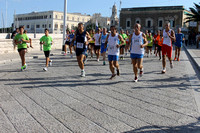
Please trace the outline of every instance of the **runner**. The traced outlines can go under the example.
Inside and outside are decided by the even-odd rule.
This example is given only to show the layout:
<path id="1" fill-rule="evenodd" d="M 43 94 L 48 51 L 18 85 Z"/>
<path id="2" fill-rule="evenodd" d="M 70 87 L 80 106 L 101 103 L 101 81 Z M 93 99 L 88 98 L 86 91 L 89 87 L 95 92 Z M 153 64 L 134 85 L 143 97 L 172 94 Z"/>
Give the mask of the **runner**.
<path id="1" fill-rule="evenodd" d="M 160 33 L 160 30 L 158 30 L 157 33 L 157 35 L 155 39 L 157 46 L 157 52 L 159 55 L 159 60 L 161 60 L 161 51 L 163 42 L 163 38 Z"/>
<path id="2" fill-rule="evenodd" d="M 154 53 L 157 57 L 158 49 L 158 43 L 157 45 L 158 41 L 157 43 L 156 39 L 158 35 L 158 33 L 153 36 L 154 42 Z"/>
<path id="3" fill-rule="evenodd" d="M 126 40 L 126 46 L 129 42 L 129 37 L 130 35 L 128 30 L 126 30 L 127 39 Z M 128 51 L 130 48 L 129 47 L 125 47 L 125 55 L 127 56 L 128 55 Z"/>
<path id="4" fill-rule="evenodd" d="M 40 45 L 43 45 L 43 49 L 45 57 L 46 57 L 46 66 L 42 69 L 45 71 L 49 70 L 48 69 L 48 65 L 51 66 L 52 66 L 52 60 L 50 60 L 49 55 L 50 57 L 51 46 L 53 42 L 52 38 L 53 37 L 49 36 L 49 30 L 47 29 L 45 29 L 45 35 L 40 38 Z"/>
<path id="5" fill-rule="evenodd" d="M 74 37 L 74 30 L 72 30 L 70 35 L 69 36 L 69 46 L 71 57 L 72 58 L 73 58 L 72 47 L 74 48 L 74 52 L 75 50 L 74 45 L 72 46 L 70 45 Z"/>
<path id="6" fill-rule="evenodd" d="M 117 75 L 120 76 L 119 66 L 118 62 L 119 58 L 119 49 L 121 45 L 124 44 L 125 41 L 123 40 L 122 36 L 117 33 L 117 30 L 115 26 L 112 26 L 110 27 L 111 33 L 108 35 L 107 36 L 105 44 L 105 48 L 106 48 L 108 44 L 108 58 L 110 70 L 112 73 L 111 80 L 115 78 L 116 76 L 115 71 L 115 67 L 117 70 Z M 123 42 L 122 43 L 122 44 L 118 44 L 120 43 L 119 41 Z"/>
<path id="7" fill-rule="evenodd" d="M 19 28 L 16 28 L 16 30 L 12 32 L 11 39 L 13 39 L 13 45 L 15 51 L 17 45 L 15 44 L 15 40 L 14 39 L 17 34 L 19 34 Z"/>
<path id="8" fill-rule="evenodd" d="M 74 37 L 74 38 L 71 43 L 71 47 L 73 44 L 75 40 L 76 42 L 76 53 L 78 64 L 81 70 L 81 77 L 85 77 L 84 63 L 83 61 L 86 55 L 87 50 L 87 46 L 89 43 L 91 39 L 89 33 L 85 31 L 84 32 L 84 27 L 83 23 L 79 23 L 78 25 L 78 29 L 75 34 Z"/>
<path id="9" fill-rule="evenodd" d="M 148 32 L 148 33 L 147 37 L 146 35 L 148 43 L 147 48 L 147 57 L 151 57 L 149 56 L 152 55 L 153 39 L 153 37 L 151 33 L 152 32 Z"/>
<path id="10" fill-rule="evenodd" d="M 95 43 L 94 39 L 95 40 L 94 36 L 95 32 L 94 30 L 90 30 L 91 42 L 90 40 L 89 46 L 91 57 L 92 59 L 93 57 L 93 52 Z"/>
<path id="11" fill-rule="evenodd" d="M 134 29 L 135 27 L 135 32 L 131 35 L 130 35 L 129 39 L 129 43 L 127 47 L 129 47 L 131 44 L 131 54 L 130 56 L 132 60 L 133 68 L 133 69 L 135 76 L 134 82 L 137 82 L 138 80 L 138 69 L 140 69 L 140 76 L 144 75 L 143 74 L 143 67 L 142 63 L 143 64 L 144 48 L 148 44 L 147 39 L 145 34 L 140 31 L 141 29 L 141 25 L 139 24 L 135 24 Z"/>
<path id="12" fill-rule="evenodd" d="M 66 32 L 66 36 L 65 41 L 66 39 L 64 50 L 64 54 L 66 57 L 67 53 L 67 44 L 69 47 L 70 43 L 70 36 L 69 38 L 70 34 L 70 32 L 67 28 Z"/>
<path id="13" fill-rule="evenodd" d="M 27 43 L 28 43 L 30 42 L 28 37 L 25 33 L 24 35 L 24 29 L 23 27 L 19 27 L 19 34 L 17 34 L 14 38 L 15 44 L 17 45 L 19 54 L 21 59 L 22 63 L 21 71 L 25 70 L 27 67 L 27 65 L 25 61 L 25 55 L 27 48 Z"/>
<path id="14" fill-rule="evenodd" d="M 166 21 L 165 28 L 163 31 L 163 39 L 162 54 L 162 62 L 163 68 L 162 72 L 163 74 L 166 73 L 166 55 L 167 55 L 170 62 L 170 67 L 173 68 L 172 57 L 172 48 L 173 50 L 172 45 L 172 41 L 175 41 L 176 38 L 175 37 L 174 31 L 171 29 L 170 28 L 170 24 L 171 23 L 167 22 Z"/>
<path id="15" fill-rule="evenodd" d="M 180 29 L 179 27 L 178 32 L 175 36 L 176 36 L 175 49 L 175 56 L 174 61 L 177 61 L 175 60 L 180 61 L 180 57 L 179 59 L 182 46 L 182 42 L 186 39 L 184 39 L 184 35 L 185 34 L 181 33 L 181 27 Z M 177 55 L 178 53 L 178 57 Z"/>
<path id="16" fill-rule="evenodd" d="M 108 29 L 104 28 L 103 29 L 102 35 L 101 33 L 99 40 L 100 38 L 101 46 L 101 56 L 103 56 L 103 65 L 106 65 L 105 59 L 106 61 L 106 56 L 107 46 L 105 49 L 105 43 L 107 36 L 107 30 Z"/>
<path id="17" fill-rule="evenodd" d="M 124 50 L 126 45 L 126 41 L 125 43 L 120 42 L 120 44 L 122 44 L 120 47 L 120 59 L 123 60 L 124 58 Z M 120 35 L 122 36 L 123 40 L 126 40 L 128 38 L 126 34 L 124 32 L 122 28 L 120 31 Z"/>
<path id="18" fill-rule="evenodd" d="M 101 42 L 100 44 L 100 38 L 101 32 L 100 34 L 101 30 L 102 29 L 98 28 L 97 32 L 94 37 L 95 37 L 95 44 L 94 49 L 97 59 L 98 63 L 99 61 L 100 51 L 101 45 L 100 47 Z"/>

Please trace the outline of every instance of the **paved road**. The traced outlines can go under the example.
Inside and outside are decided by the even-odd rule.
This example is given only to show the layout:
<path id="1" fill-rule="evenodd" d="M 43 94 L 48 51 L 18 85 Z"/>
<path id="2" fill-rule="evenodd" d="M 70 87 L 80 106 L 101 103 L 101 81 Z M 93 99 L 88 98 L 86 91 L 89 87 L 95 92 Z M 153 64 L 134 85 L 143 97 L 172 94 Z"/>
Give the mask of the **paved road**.
<path id="1" fill-rule="evenodd" d="M 115 133 L 119 132 L 142 133 L 200 133 L 200 111 L 198 98 L 200 91 L 200 86 L 195 69 L 191 64 L 183 50 L 180 62 L 174 62 L 174 69 L 169 69 L 169 62 L 167 62 L 167 73 L 164 75 L 160 73 L 162 68 L 161 61 L 154 57 L 144 59 L 144 76 L 140 78 L 138 83 L 133 83 L 133 77 L 132 67 L 128 56 L 124 61 L 120 61 L 121 76 L 112 81 L 108 80 L 110 73 L 108 65 L 103 67 L 101 62 L 93 60 L 89 60 L 86 67 L 86 78 L 81 78 L 79 69 L 75 58 L 71 59 L 63 56 L 59 54 L 60 52 L 55 51 L 56 56 L 52 56 L 53 61 L 53 65 L 48 72 L 43 72 L 42 69 L 44 65 L 44 58 L 32 59 L 28 60 L 29 69 L 21 73 L 19 70 L 20 66 L 20 62 L 14 62 L 0 66 L 0 133 L 41 133 L 45 132 L 58 133 L 101 133 L 108 132 Z"/>

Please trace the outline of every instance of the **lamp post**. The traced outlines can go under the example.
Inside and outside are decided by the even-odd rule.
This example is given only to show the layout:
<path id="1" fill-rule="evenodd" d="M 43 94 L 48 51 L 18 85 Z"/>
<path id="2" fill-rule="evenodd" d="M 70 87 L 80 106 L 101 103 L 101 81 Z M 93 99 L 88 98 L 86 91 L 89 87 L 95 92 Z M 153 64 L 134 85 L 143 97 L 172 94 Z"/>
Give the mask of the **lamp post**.
<path id="1" fill-rule="evenodd" d="M 63 25 L 64 23 L 63 28 L 63 47 L 65 44 L 66 30 L 66 23 L 67 9 L 67 0 L 64 0 L 64 18 L 63 22 L 64 20 Z"/>

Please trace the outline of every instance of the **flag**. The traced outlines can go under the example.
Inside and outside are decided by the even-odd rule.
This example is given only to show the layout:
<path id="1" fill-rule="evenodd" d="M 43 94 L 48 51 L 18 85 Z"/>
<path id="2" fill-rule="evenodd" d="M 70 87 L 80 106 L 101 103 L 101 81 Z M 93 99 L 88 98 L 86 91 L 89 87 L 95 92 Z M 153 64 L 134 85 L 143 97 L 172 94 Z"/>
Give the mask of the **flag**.
<path id="1" fill-rule="evenodd" d="M 96 32 L 98 29 L 98 21 L 96 19 Z"/>

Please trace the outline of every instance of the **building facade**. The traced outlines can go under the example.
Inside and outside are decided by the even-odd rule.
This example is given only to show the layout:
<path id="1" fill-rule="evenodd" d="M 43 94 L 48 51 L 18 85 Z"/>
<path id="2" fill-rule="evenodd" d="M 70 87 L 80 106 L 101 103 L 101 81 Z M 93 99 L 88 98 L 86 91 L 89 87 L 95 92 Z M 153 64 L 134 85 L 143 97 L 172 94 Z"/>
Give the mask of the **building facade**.
<path id="1" fill-rule="evenodd" d="M 164 27 L 164 23 L 167 21 L 169 21 L 172 29 L 176 30 L 178 27 L 183 28 L 183 30 L 186 30 L 188 26 L 188 24 L 183 23 L 185 22 L 186 14 L 190 12 L 186 10 L 185 10 L 183 6 L 163 6 L 161 7 L 151 7 L 133 8 L 122 8 L 121 12 L 120 13 L 120 26 L 122 29 L 129 30 L 131 31 L 136 23 L 137 23 L 141 24 L 142 28 L 143 31 L 148 30 L 155 33 L 156 30 L 162 30 Z"/>
<path id="2" fill-rule="evenodd" d="M 45 28 L 48 28 L 51 34 L 52 33 L 59 34 L 63 32 L 63 21 L 64 17 L 63 12 L 53 11 L 47 11 L 43 12 L 35 12 L 24 14 L 19 14 L 14 16 L 14 24 L 17 28 L 18 27 L 22 25 L 26 27 L 24 28 L 30 33 L 35 33 L 33 32 L 39 33 L 43 33 Z M 91 16 L 89 15 L 78 13 L 68 13 L 67 16 L 67 28 L 71 30 L 78 26 L 78 23 L 81 22 L 84 24 L 91 20 Z"/>
<path id="3" fill-rule="evenodd" d="M 102 17 L 100 13 L 97 13 L 93 14 L 93 15 L 91 19 L 90 23 L 96 24 L 96 20 L 97 21 L 99 26 L 103 27 L 110 28 L 110 18 L 108 17 Z"/>
<path id="4" fill-rule="evenodd" d="M 112 8 L 112 14 L 110 18 L 111 24 L 111 26 L 116 26 L 117 29 L 119 25 L 119 20 L 117 14 L 117 7 L 115 3 Z"/>

